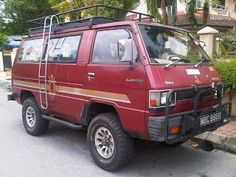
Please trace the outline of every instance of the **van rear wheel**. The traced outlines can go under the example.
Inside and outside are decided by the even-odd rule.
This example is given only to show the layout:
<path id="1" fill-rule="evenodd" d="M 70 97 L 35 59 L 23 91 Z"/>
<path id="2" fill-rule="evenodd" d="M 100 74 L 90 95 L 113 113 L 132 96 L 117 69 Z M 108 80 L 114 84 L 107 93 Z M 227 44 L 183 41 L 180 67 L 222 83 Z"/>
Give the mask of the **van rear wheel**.
<path id="1" fill-rule="evenodd" d="M 101 168 L 108 171 L 113 171 L 119 168 L 125 164 L 129 160 L 130 160 L 133 154 L 133 139 L 126 135 L 122 129 L 118 119 L 117 115 L 112 113 L 104 113 L 95 117 L 91 122 L 89 126 L 88 131 L 87 139 L 91 155 L 96 164 Z"/>
<path id="2" fill-rule="evenodd" d="M 44 134 L 47 130 L 49 125 L 49 121 L 42 118 L 42 114 L 41 111 L 38 106 L 37 103 L 33 97 L 29 97 L 31 98 L 27 98 L 23 103 L 22 112 L 22 116 L 24 127 L 27 133 L 34 136 L 38 136 Z"/>

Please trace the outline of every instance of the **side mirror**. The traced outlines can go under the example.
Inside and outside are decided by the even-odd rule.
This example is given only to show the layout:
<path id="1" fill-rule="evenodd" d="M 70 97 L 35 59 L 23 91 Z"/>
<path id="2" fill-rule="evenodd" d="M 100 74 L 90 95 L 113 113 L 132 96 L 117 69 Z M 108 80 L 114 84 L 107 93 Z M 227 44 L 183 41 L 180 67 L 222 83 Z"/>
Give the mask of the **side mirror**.
<path id="1" fill-rule="evenodd" d="M 122 39 L 117 41 L 117 48 L 118 60 L 121 62 L 128 62 L 132 63 L 134 61 L 133 58 L 133 40 L 131 39 Z"/>
<path id="2" fill-rule="evenodd" d="M 199 42 L 202 48 L 207 52 L 207 50 L 206 43 L 203 41 L 201 41 Z"/>

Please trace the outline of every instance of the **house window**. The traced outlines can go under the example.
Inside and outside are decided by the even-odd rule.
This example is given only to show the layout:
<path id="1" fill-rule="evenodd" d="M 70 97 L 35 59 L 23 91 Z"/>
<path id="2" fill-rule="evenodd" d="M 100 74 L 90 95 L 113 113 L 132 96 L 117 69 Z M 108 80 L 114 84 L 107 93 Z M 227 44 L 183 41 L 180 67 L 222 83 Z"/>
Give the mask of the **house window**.
<path id="1" fill-rule="evenodd" d="M 219 0 L 218 3 L 220 5 L 226 6 L 225 5 L 225 0 Z"/>
<path id="2" fill-rule="evenodd" d="M 202 10 L 204 6 L 205 0 L 197 0 L 196 3 L 196 9 L 198 10 Z"/>

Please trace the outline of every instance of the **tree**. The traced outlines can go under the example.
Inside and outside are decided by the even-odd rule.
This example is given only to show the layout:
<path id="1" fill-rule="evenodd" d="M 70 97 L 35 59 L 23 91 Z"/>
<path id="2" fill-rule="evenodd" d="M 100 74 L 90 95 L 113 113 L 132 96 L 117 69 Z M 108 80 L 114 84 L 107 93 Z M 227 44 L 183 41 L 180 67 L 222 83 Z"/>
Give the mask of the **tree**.
<path id="1" fill-rule="evenodd" d="M 135 8 L 139 3 L 139 0 L 49 0 L 49 2 L 53 7 L 53 9 L 59 12 L 62 12 L 74 9 L 93 5 L 98 4 L 108 5 L 114 7 L 132 10 L 131 9 Z M 96 14 L 95 13 L 94 9 L 88 9 L 82 12 L 77 12 L 60 16 L 60 21 L 67 20 L 76 20 L 81 18 L 82 17 L 92 16 Z M 99 7 L 97 16 L 101 16 L 114 17 L 117 11 L 115 10 L 110 9 L 102 7 Z M 122 18 L 127 14 L 125 13 L 121 13 L 119 17 L 116 16 L 116 18 Z"/>
<path id="2" fill-rule="evenodd" d="M 51 5 L 55 7 L 54 8 L 61 12 L 61 11 L 70 10 L 70 9 L 84 7 L 96 4 L 101 4 L 108 5 L 121 8 L 128 9 L 132 9 L 136 7 L 136 6 L 139 2 L 139 0 L 48 0 Z"/>
<path id="3" fill-rule="evenodd" d="M 53 12 L 50 5 L 47 0 L 16 0 L 5 0 L 5 4 L 4 2 L 5 7 L 2 14 L 0 19 L 4 19 L 5 20 L 0 20 L 1 25 L 4 32 L 9 35 L 16 35 L 25 34 L 27 31 L 28 26 L 27 21 L 36 18 L 51 14 L 53 13 Z"/>
<path id="4" fill-rule="evenodd" d="M 7 36 L 5 34 L 1 33 L 0 34 L 0 52 L 3 51 L 3 48 L 4 50 L 7 44 Z"/>
<path id="5" fill-rule="evenodd" d="M 196 6 L 196 0 L 188 0 L 186 7 L 186 11 L 187 17 L 190 22 L 192 22 L 193 25 L 196 25 L 197 23 L 196 16 L 195 18 Z M 203 23 L 204 25 L 208 23 L 207 22 L 209 11 L 209 3 L 211 3 L 217 3 L 215 2 L 219 0 L 211 0 L 212 1 L 208 0 L 205 0 L 203 8 Z"/>
<path id="6" fill-rule="evenodd" d="M 147 6 L 147 8 L 150 14 L 154 17 L 155 21 L 165 24 L 169 24 L 174 25 L 176 21 L 177 7 L 177 0 L 146 0 Z M 159 7 L 161 9 L 162 15 L 160 15 L 159 11 Z"/>

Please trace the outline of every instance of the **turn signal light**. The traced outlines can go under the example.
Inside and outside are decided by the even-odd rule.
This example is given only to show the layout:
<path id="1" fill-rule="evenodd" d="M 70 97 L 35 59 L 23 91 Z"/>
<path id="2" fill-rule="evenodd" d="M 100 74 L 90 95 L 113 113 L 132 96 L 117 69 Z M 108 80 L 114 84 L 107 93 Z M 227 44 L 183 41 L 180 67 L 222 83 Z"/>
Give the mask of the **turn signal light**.
<path id="1" fill-rule="evenodd" d="M 157 106 L 157 100 L 155 99 L 150 99 L 150 106 L 155 107 Z"/>
<path id="2" fill-rule="evenodd" d="M 180 133 L 180 127 L 171 127 L 170 130 L 170 134 L 176 134 Z"/>

